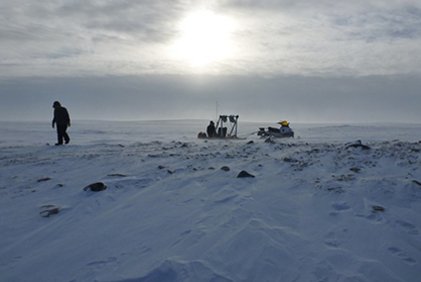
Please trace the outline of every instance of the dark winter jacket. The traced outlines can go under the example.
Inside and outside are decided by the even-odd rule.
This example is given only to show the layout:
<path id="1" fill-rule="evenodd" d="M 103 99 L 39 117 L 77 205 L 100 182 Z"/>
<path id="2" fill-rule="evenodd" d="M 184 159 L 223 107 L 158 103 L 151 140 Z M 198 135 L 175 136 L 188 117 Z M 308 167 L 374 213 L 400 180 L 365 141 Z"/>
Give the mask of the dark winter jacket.
<path id="1" fill-rule="evenodd" d="M 213 123 L 212 123 L 208 125 L 207 130 L 207 134 L 209 138 L 215 137 L 216 135 L 216 129 Z"/>
<path id="2" fill-rule="evenodd" d="M 69 114 L 66 108 L 61 106 L 59 107 L 55 107 L 54 112 L 54 117 L 52 122 L 54 127 L 55 122 L 58 125 L 65 125 L 70 126 L 70 119 Z"/>

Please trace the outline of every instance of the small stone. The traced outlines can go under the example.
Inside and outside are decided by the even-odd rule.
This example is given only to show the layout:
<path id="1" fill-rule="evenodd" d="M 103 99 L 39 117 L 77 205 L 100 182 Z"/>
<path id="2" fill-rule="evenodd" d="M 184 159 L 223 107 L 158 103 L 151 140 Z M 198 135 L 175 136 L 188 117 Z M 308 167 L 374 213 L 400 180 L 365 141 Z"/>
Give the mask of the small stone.
<path id="1" fill-rule="evenodd" d="M 330 192 L 339 193 L 344 193 L 345 191 L 342 187 L 338 186 L 336 187 L 328 187 L 326 190 Z"/>
<path id="2" fill-rule="evenodd" d="M 158 168 L 159 169 L 161 170 L 165 168 L 165 166 L 161 165 L 159 165 Z"/>
<path id="3" fill-rule="evenodd" d="M 255 176 L 251 174 L 246 171 L 242 170 L 244 171 L 242 171 L 238 174 L 237 178 L 254 178 Z"/>
<path id="4" fill-rule="evenodd" d="M 109 174 L 106 176 L 113 177 L 125 177 L 128 175 L 117 173 L 112 173 L 114 174 Z"/>
<path id="5" fill-rule="evenodd" d="M 298 160 L 288 157 L 283 158 L 283 161 L 286 162 L 293 163 L 298 162 Z"/>
<path id="6" fill-rule="evenodd" d="M 385 210 L 385 208 L 381 206 L 375 205 L 373 205 L 372 208 L 373 212 L 384 212 Z"/>
<path id="7" fill-rule="evenodd" d="M 254 141 L 252 140 L 246 143 L 249 144 L 247 145 L 254 144 Z"/>
<path id="8" fill-rule="evenodd" d="M 224 166 L 220 168 L 222 169 L 220 170 L 226 171 L 230 171 L 230 168 L 228 166 Z"/>
<path id="9" fill-rule="evenodd" d="M 93 183 L 85 187 L 84 190 L 85 191 L 92 190 L 90 191 L 97 192 L 102 191 L 106 189 L 108 187 L 102 182 L 95 182 L 97 183 Z"/>
<path id="10" fill-rule="evenodd" d="M 415 184 L 419 185 L 420 186 L 421 186 L 421 182 L 417 180 L 416 180 L 411 181 Z"/>
<path id="11" fill-rule="evenodd" d="M 362 144 L 361 140 L 358 140 L 354 143 L 346 146 L 346 149 L 351 148 L 360 148 L 364 150 L 369 150 L 370 148 L 369 146 Z"/>
<path id="12" fill-rule="evenodd" d="M 47 177 L 43 177 L 45 178 L 41 178 L 36 181 L 38 182 L 43 182 L 51 180 L 51 178 Z"/>
<path id="13" fill-rule="evenodd" d="M 357 173 L 361 171 L 361 169 L 357 167 L 354 167 L 350 168 L 350 170 L 356 173 Z"/>

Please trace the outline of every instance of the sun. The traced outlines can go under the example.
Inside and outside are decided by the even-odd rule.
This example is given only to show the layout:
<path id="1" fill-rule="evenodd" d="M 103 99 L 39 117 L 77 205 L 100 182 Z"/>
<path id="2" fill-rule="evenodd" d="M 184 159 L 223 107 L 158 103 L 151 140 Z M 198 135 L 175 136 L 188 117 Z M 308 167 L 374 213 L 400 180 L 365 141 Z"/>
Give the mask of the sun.
<path id="1" fill-rule="evenodd" d="M 235 28 L 234 21 L 230 18 L 226 16 L 216 14 L 210 11 L 204 10 L 199 10 L 191 13 L 180 22 L 177 28 L 179 36 L 173 44 L 171 49 L 174 56 L 177 59 L 194 67 L 201 68 L 208 66 L 215 63 L 222 62 L 233 54 L 233 45 L 232 34 Z"/>

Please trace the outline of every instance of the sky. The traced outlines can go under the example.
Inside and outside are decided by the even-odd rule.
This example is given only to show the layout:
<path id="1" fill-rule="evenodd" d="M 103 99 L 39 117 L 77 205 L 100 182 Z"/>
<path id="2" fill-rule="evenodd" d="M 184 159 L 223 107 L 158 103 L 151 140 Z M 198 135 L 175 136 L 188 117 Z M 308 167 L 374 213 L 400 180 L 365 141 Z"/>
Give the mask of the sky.
<path id="1" fill-rule="evenodd" d="M 344 1 L 322 0 L 271 0 L 261 1 L 243 0 L 198 1 L 156 0 L 120 0 L 12 1 L 0 0 L 0 120 L 51 120 L 53 101 L 58 100 L 67 107 L 73 119 L 137 120 L 160 119 L 214 119 L 217 114 L 240 114 L 240 120 L 275 121 L 287 119 L 293 122 L 400 122 L 421 123 L 421 0 L 364 0 Z"/>

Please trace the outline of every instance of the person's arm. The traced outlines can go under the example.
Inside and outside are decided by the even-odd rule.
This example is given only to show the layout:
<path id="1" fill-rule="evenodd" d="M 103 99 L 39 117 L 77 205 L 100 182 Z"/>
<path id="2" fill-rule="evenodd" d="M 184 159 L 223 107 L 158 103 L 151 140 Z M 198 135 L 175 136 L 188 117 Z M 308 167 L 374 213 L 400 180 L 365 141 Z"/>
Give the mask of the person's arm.
<path id="1" fill-rule="evenodd" d="M 56 121 L 56 115 L 54 110 L 54 116 L 52 122 L 52 128 L 54 128 Z"/>
<path id="2" fill-rule="evenodd" d="M 71 122 L 69 114 L 66 108 L 65 112 L 66 116 L 67 124 L 70 128 L 71 125 Z"/>

